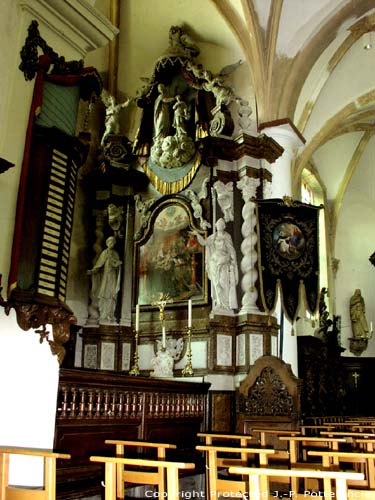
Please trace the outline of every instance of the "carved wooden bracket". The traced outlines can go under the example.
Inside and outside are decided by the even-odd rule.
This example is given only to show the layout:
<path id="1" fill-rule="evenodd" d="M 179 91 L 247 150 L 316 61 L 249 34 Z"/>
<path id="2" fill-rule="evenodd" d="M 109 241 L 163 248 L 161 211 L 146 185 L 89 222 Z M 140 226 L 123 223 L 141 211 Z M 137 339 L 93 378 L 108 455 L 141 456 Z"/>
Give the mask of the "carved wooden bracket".
<path id="1" fill-rule="evenodd" d="M 350 346 L 350 352 L 352 352 L 355 356 L 359 356 L 367 349 L 368 345 L 368 338 L 349 338 Z"/>
<path id="2" fill-rule="evenodd" d="M 35 303 L 28 303 L 11 300 L 12 301 L 2 301 L 0 303 L 5 309 L 7 316 L 11 308 L 15 309 L 17 317 L 17 322 L 20 328 L 24 330 L 34 329 L 40 336 L 40 344 L 46 339 L 50 346 L 52 354 L 57 356 L 60 366 L 65 356 L 66 351 L 63 345 L 69 340 L 70 334 L 70 326 L 76 323 L 76 318 L 70 309 L 65 305 L 54 305 Z M 52 325 L 53 339 L 49 338 L 50 333 L 47 329 L 47 325 Z"/>

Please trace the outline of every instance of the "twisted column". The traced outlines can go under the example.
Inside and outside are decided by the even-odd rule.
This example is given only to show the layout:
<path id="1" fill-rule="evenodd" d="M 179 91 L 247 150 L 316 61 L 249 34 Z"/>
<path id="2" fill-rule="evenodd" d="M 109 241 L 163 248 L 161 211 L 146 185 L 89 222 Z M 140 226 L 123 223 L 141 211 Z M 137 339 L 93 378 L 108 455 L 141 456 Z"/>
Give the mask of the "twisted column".
<path id="1" fill-rule="evenodd" d="M 257 235 L 255 229 L 256 224 L 255 211 L 255 204 L 252 200 L 256 193 L 256 190 L 259 184 L 259 179 L 251 178 L 246 176 L 236 183 L 238 188 L 242 192 L 242 196 L 244 203 L 242 214 L 243 221 L 241 231 L 243 238 L 241 246 L 241 251 L 243 256 L 241 262 L 242 279 L 241 283 L 242 291 L 242 300 L 241 313 L 260 313 L 259 309 L 256 304 L 258 293 L 254 285 L 258 276 L 256 267 L 257 257 L 256 245 L 257 241 Z"/>

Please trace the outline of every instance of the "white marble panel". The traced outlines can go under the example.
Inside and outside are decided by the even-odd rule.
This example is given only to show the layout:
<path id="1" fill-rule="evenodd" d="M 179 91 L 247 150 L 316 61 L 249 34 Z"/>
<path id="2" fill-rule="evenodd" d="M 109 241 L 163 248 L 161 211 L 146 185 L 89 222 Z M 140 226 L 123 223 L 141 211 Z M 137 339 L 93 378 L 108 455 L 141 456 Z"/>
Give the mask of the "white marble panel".
<path id="1" fill-rule="evenodd" d="M 98 369 L 97 362 L 97 345 L 87 344 L 89 345 L 85 345 L 84 354 L 84 368 L 94 369 Z"/>
<path id="2" fill-rule="evenodd" d="M 192 353 L 192 363 L 193 369 L 200 369 L 207 368 L 208 364 L 207 359 L 207 341 L 193 341 L 191 345 Z M 187 362 L 186 351 L 183 358 L 175 364 L 174 369 L 183 369 Z"/>
<path id="3" fill-rule="evenodd" d="M 246 334 L 241 334 L 236 337 L 236 366 L 244 366 L 246 363 L 246 355 L 245 351 L 246 341 Z"/>
<path id="4" fill-rule="evenodd" d="M 151 344 L 143 344 L 139 345 L 138 349 L 139 355 L 139 369 L 142 370 L 149 370 L 153 369 L 151 362 L 155 355 L 154 345 L 153 343 Z"/>
<path id="5" fill-rule="evenodd" d="M 257 359 L 263 355 L 263 335 L 261 334 L 251 334 L 249 339 L 250 341 L 250 365 L 253 365 Z"/>
<path id="6" fill-rule="evenodd" d="M 130 364 L 131 344 L 126 342 L 125 342 L 123 343 L 122 344 L 122 358 L 121 369 L 122 371 L 126 371 L 130 370 L 131 362 Z"/>
<path id="7" fill-rule="evenodd" d="M 101 345 L 101 359 L 100 368 L 104 370 L 114 370 L 115 366 L 115 344 L 112 342 L 102 342 Z"/>
<path id="8" fill-rule="evenodd" d="M 216 361 L 218 366 L 232 366 L 232 337 L 227 335 L 219 334 L 217 336 L 217 351 L 216 355 L 217 361 Z"/>

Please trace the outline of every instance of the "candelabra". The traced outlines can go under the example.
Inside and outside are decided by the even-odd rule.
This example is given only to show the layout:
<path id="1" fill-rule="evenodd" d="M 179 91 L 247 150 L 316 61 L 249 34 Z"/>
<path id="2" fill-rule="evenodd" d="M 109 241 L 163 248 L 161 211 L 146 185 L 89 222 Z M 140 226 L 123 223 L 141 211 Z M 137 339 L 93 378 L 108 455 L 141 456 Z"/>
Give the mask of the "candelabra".
<path id="1" fill-rule="evenodd" d="M 133 376 L 137 376 L 140 374 L 139 365 L 139 360 L 138 345 L 139 333 L 137 329 L 136 328 L 135 335 L 135 347 L 133 359 L 133 365 L 129 373 L 129 374 Z"/>
<path id="2" fill-rule="evenodd" d="M 158 306 L 159 310 L 159 318 L 161 323 L 162 331 L 162 339 L 161 344 L 158 348 L 157 352 L 151 363 L 154 369 L 151 373 L 151 376 L 161 378 L 165 377 L 169 378 L 173 377 L 173 371 L 174 361 L 173 357 L 167 348 L 167 344 L 164 312 L 167 304 L 174 301 L 170 298 L 168 294 L 160 293 L 159 300 L 152 303 L 152 305 Z"/>
<path id="3" fill-rule="evenodd" d="M 191 337 L 191 328 L 192 327 L 188 326 L 187 331 L 187 362 L 183 370 L 182 371 L 182 375 L 185 376 L 191 376 L 193 375 L 192 360 Z"/>

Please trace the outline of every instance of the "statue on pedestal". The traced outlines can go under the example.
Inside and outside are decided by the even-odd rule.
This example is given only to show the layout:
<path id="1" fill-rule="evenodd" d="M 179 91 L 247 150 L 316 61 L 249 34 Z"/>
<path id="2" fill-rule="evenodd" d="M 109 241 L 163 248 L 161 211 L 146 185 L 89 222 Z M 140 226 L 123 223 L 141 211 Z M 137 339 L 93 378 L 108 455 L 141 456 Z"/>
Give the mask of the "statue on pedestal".
<path id="1" fill-rule="evenodd" d="M 106 107 L 105 130 L 101 140 L 101 146 L 103 146 L 106 140 L 110 134 L 120 134 L 120 129 L 119 120 L 121 111 L 125 108 L 130 104 L 131 100 L 130 98 L 122 103 L 116 103 L 115 97 L 110 94 L 105 90 L 103 90 L 101 96 L 102 100 Z"/>
<path id="2" fill-rule="evenodd" d="M 236 255 L 231 236 L 225 229 L 225 220 L 221 218 L 216 221 L 216 232 L 205 239 L 196 232 L 197 238 L 200 244 L 206 246 L 206 267 L 208 276 L 211 281 L 212 288 L 213 308 L 217 310 L 224 310 L 226 311 L 238 308 L 237 302 L 236 287 L 238 283 L 238 271 Z"/>
<path id="3" fill-rule="evenodd" d="M 122 263 L 117 252 L 114 248 L 116 241 L 115 237 L 111 235 L 106 241 L 107 248 L 103 250 L 99 256 L 97 261 L 92 269 L 87 271 L 88 275 L 92 276 L 92 294 L 98 302 L 99 312 L 99 319 L 101 323 L 115 323 L 115 312 L 117 297 L 120 287 L 120 279 L 121 273 L 120 271 Z"/>

